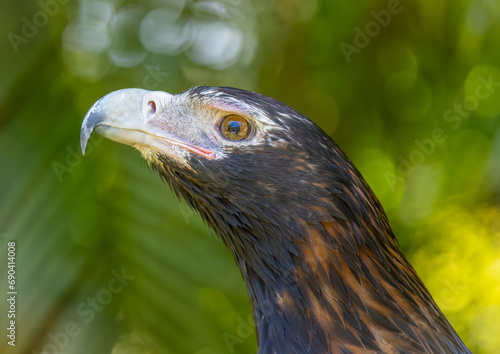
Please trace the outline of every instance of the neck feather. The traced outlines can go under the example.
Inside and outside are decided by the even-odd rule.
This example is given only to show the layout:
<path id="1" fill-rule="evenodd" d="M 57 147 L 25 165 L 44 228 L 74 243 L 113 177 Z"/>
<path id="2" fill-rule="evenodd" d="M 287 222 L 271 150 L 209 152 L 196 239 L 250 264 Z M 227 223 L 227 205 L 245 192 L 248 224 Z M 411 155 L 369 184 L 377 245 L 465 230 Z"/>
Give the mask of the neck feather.
<path id="1" fill-rule="evenodd" d="M 207 189 L 174 176 L 167 177 L 177 195 L 185 198 L 189 203 L 217 233 L 232 252 L 246 282 L 253 308 L 260 353 L 326 353 L 370 351 L 387 352 L 468 352 L 409 263 L 401 253 L 381 205 L 355 168 L 348 164 L 341 173 L 327 179 L 328 183 L 310 176 L 295 182 L 295 188 L 264 185 L 250 197 L 238 194 L 207 193 Z"/>

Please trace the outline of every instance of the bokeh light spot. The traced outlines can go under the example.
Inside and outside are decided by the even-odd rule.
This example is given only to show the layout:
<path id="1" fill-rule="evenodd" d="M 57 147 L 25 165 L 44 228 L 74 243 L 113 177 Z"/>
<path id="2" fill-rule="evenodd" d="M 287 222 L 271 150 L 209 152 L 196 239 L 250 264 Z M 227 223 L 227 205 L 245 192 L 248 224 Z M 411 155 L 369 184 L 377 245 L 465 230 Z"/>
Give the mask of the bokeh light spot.
<path id="1" fill-rule="evenodd" d="M 380 73 L 386 77 L 389 77 L 392 73 L 402 72 L 408 79 L 413 78 L 408 82 L 412 84 L 418 75 L 418 62 L 411 47 L 404 43 L 397 41 L 399 42 L 388 42 L 384 43 L 377 57 L 377 63 Z"/>
<path id="2" fill-rule="evenodd" d="M 117 14 L 114 21 L 112 30 L 113 36 L 113 40 L 109 55 L 110 61 L 118 67 L 133 67 L 138 65 L 147 57 L 147 53 L 143 48 L 139 40 L 138 34 L 138 30 L 141 21 L 144 15 L 144 11 L 140 6 L 130 5 L 120 10 Z"/>
<path id="3" fill-rule="evenodd" d="M 385 94 L 386 101 L 393 114 L 403 120 L 408 121 L 415 121 L 419 120 L 427 114 L 432 102 L 432 98 L 431 89 L 426 81 L 420 76 L 416 77 L 414 71 L 400 71 L 390 75 L 386 81 Z"/>
<path id="4" fill-rule="evenodd" d="M 473 112 L 479 116 L 490 117 L 500 114 L 500 70 L 498 67 L 490 65 L 479 65 L 472 68 L 467 77 L 464 84 L 464 92 L 465 96 L 464 100 L 464 104 L 469 103 Z M 478 103 L 473 107 L 472 103 Z"/>
<path id="5" fill-rule="evenodd" d="M 197 26 L 193 44 L 187 53 L 191 60 L 200 64 L 206 65 L 216 69 L 223 69 L 229 66 L 237 60 L 243 45 L 243 34 L 236 26 L 221 22 L 200 22 Z"/>
<path id="6" fill-rule="evenodd" d="M 140 26 L 140 38 L 142 43 L 146 49 L 154 53 L 171 54 L 175 53 L 185 45 L 189 38 L 189 27 L 181 22 L 176 22 L 177 18 L 175 16 L 171 16 L 171 11 L 168 9 L 161 8 L 150 11 L 143 19 Z"/>

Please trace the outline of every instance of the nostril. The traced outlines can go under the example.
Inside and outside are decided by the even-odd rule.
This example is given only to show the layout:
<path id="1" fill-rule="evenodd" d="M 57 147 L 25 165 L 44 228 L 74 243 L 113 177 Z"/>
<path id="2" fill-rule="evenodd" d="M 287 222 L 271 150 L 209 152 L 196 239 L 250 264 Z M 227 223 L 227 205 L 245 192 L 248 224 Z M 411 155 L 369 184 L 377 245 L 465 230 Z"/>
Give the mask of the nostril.
<path id="1" fill-rule="evenodd" d="M 160 91 L 145 91 L 141 104 L 141 113 L 144 119 L 150 120 L 155 118 L 165 110 L 168 104 L 173 96 L 167 93 Z"/>
<path id="2" fill-rule="evenodd" d="M 156 112 L 156 105 L 155 101 L 149 101 L 148 104 L 150 108 L 150 113 L 155 114 Z"/>

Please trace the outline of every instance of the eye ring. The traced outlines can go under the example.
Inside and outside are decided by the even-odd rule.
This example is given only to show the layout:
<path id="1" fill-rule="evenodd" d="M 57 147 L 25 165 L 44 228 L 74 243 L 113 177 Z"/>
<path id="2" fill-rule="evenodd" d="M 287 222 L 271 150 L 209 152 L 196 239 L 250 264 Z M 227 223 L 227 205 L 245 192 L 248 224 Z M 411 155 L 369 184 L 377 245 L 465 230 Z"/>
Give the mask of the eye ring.
<path id="1" fill-rule="evenodd" d="M 223 137 L 228 140 L 235 141 L 239 141 L 247 139 L 251 134 L 253 129 L 251 125 L 243 117 L 234 114 L 230 114 L 222 119 L 219 124 L 219 130 Z"/>

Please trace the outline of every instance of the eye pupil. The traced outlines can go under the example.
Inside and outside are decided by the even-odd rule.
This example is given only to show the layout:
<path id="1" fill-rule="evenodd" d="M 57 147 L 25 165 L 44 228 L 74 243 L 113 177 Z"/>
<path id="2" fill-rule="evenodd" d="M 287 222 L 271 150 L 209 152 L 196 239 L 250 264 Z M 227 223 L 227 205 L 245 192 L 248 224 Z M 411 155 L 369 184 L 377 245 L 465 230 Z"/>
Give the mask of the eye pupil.
<path id="1" fill-rule="evenodd" d="M 247 121 L 243 118 L 237 115 L 229 115 L 222 119 L 219 127 L 220 131 L 225 138 L 229 140 L 242 140 L 247 139 L 251 132 L 251 127 Z"/>
<path id="2" fill-rule="evenodd" d="M 228 132 L 233 135 L 237 135 L 240 130 L 241 124 L 241 122 L 231 121 L 228 125 Z"/>

